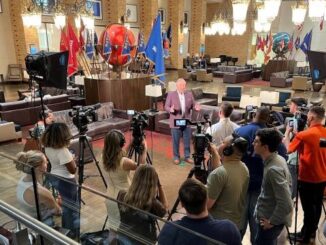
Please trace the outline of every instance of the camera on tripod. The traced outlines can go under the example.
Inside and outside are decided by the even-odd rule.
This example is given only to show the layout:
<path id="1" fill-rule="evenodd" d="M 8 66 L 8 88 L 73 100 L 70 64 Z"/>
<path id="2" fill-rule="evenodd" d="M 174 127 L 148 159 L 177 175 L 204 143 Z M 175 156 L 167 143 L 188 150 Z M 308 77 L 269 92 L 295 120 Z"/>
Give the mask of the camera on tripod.
<path id="1" fill-rule="evenodd" d="M 144 135 L 144 130 L 148 125 L 148 117 L 145 113 L 141 112 L 137 112 L 133 110 L 127 110 L 127 114 L 131 116 L 132 116 L 132 120 L 131 124 L 132 134 L 134 140 L 133 144 L 138 146 L 142 143 L 145 133 Z"/>
<path id="2" fill-rule="evenodd" d="M 96 111 L 98 109 L 102 106 L 101 105 L 100 103 L 90 106 L 74 106 L 72 111 L 69 112 L 69 116 L 73 118 L 72 120 L 74 125 L 78 128 L 80 134 L 84 134 L 88 131 L 87 125 L 92 122 L 97 121 L 98 119 Z"/>

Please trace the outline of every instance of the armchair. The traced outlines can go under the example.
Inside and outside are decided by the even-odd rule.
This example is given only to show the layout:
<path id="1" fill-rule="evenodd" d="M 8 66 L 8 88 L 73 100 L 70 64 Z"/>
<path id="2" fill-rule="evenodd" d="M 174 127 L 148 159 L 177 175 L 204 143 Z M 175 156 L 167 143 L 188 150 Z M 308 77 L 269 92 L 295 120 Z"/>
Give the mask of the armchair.
<path id="1" fill-rule="evenodd" d="M 292 85 L 292 89 L 295 90 L 304 90 L 304 91 L 309 89 L 309 88 L 308 78 L 307 77 L 299 76 L 294 76 L 293 78 Z"/>
<path id="2" fill-rule="evenodd" d="M 222 98 L 222 101 L 226 101 L 231 103 L 234 107 L 239 107 L 242 91 L 242 87 L 240 86 L 227 86 L 226 88 L 226 92 L 224 94 Z"/>
<path id="3" fill-rule="evenodd" d="M 188 69 L 179 69 L 178 72 L 178 77 L 180 78 L 184 78 L 186 80 L 190 80 L 191 76 L 191 73 L 186 70 Z"/>
<path id="4" fill-rule="evenodd" d="M 8 67 L 8 71 L 6 81 L 10 81 L 9 82 L 13 81 L 17 81 L 22 82 L 23 80 L 23 72 L 21 64 L 9 64 Z"/>
<path id="5" fill-rule="evenodd" d="M 20 140 L 22 137 L 22 132 L 21 130 L 16 132 L 15 125 L 13 122 L 0 122 L 0 142 L 2 142 L 12 140 Z"/>
<path id="6" fill-rule="evenodd" d="M 218 104 L 218 94 L 210 93 L 206 93 L 200 88 L 193 88 L 195 89 L 191 89 L 191 91 L 193 95 L 196 102 L 202 105 L 208 105 L 217 106 Z"/>
<path id="7" fill-rule="evenodd" d="M 283 88 L 286 87 L 290 87 L 292 85 L 292 81 L 293 79 L 288 77 L 288 71 L 284 71 L 280 72 L 272 73 L 270 79 L 270 86 L 273 87 L 279 87 Z"/>
<path id="8" fill-rule="evenodd" d="M 211 73 L 207 73 L 207 71 L 203 69 L 204 70 L 198 70 L 200 69 L 196 70 L 197 80 L 197 81 L 208 82 L 212 82 L 213 80 L 213 74 Z"/>

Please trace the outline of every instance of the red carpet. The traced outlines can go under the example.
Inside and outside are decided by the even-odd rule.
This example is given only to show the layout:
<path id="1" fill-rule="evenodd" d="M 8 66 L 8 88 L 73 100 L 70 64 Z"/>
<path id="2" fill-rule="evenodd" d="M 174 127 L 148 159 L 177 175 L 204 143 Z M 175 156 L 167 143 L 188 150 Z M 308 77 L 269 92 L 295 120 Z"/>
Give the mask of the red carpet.
<path id="1" fill-rule="evenodd" d="M 242 83 L 245 86 L 257 86 L 270 87 L 270 82 L 268 81 L 266 81 L 258 79 L 253 79 L 253 80 Z"/>

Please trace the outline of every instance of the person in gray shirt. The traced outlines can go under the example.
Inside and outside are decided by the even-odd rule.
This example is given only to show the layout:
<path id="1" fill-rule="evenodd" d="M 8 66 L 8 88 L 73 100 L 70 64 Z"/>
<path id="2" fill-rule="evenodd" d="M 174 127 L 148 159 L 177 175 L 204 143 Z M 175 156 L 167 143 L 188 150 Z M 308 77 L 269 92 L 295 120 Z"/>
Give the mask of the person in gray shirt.
<path id="1" fill-rule="evenodd" d="M 293 207 L 293 203 L 291 197 L 291 192 L 290 188 L 291 184 L 291 177 L 285 159 L 277 154 L 277 148 L 282 140 L 282 135 L 278 130 L 270 128 L 265 128 L 257 131 L 255 139 L 253 143 L 255 153 L 262 157 L 264 166 L 263 179 L 261 192 L 258 198 L 254 214 L 257 224 L 257 233 L 255 239 L 255 245 L 276 245 L 278 236 L 282 231 L 285 225 L 290 227 Z"/>

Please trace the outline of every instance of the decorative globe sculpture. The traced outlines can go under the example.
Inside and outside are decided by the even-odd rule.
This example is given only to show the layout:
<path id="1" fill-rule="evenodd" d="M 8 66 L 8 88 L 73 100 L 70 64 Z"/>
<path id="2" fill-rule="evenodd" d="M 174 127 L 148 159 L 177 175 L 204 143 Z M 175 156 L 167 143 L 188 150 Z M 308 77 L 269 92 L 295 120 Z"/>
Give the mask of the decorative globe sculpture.
<path id="1" fill-rule="evenodd" d="M 107 27 L 105 31 L 101 34 L 99 42 L 99 45 L 103 46 L 105 42 L 104 37 L 105 32 L 108 34 L 111 46 L 111 50 L 112 50 L 110 57 L 107 55 L 103 54 L 103 48 L 101 48 L 101 54 L 102 56 L 106 61 L 109 57 L 109 59 L 108 63 L 114 66 L 121 66 L 126 65 L 129 60 L 134 57 L 136 53 L 135 38 L 132 32 L 125 27 L 125 26 L 118 24 L 112 24 Z M 129 43 L 130 49 L 130 57 L 127 55 L 122 55 L 122 53 L 126 38 L 127 38 Z"/>
<path id="2" fill-rule="evenodd" d="M 290 36 L 288 33 L 284 32 L 279 32 L 273 36 L 273 45 L 272 49 L 275 54 L 279 57 L 283 57 L 289 50 Z"/>

